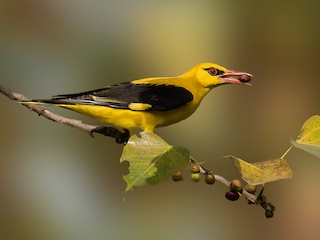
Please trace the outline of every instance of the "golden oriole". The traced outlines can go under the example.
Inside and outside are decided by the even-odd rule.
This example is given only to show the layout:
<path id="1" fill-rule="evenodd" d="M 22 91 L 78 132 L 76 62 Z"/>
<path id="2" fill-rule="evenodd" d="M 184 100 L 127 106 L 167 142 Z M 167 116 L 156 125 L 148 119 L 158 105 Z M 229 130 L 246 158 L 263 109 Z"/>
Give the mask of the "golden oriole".
<path id="1" fill-rule="evenodd" d="M 252 75 L 248 73 L 230 70 L 216 64 L 208 63 L 200 63 L 182 75 L 175 77 L 147 78 L 117 84 L 103 88 L 74 94 L 69 94 L 57 95 L 50 99 L 38 99 L 22 102 L 25 104 L 51 104 L 78 112 L 89 116 L 98 120 L 121 128 L 128 129 L 137 128 L 147 132 L 153 132 L 154 128 L 165 126 L 178 122 L 187 118 L 197 109 L 201 101 L 212 88 L 227 84 L 236 84 L 249 85 Z"/>

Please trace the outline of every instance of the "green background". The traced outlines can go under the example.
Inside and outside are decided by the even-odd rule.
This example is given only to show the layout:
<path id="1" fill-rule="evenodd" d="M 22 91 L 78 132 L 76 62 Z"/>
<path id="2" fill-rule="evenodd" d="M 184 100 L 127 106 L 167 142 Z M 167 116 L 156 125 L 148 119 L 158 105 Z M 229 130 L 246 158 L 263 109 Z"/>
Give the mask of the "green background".
<path id="1" fill-rule="evenodd" d="M 280 157 L 290 145 L 290 139 L 295 139 L 304 121 L 314 114 L 319 114 L 320 22 L 318 1 L 216 1 L 212 0 L 180 1 L 145 1 L 1 0 L 0 5 L 0 83 L 31 98 L 45 98 L 57 94 L 85 91 L 116 83 L 147 77 L 179 75 L 199 62 L 215 62 L 228 68 L 246 71 L 254 75 L 252 87 L 226 86 L 215 89 L 206 97 L 195 114 L 183 122 L 155 131 L 171 145 L 187 147 L 198 161 L 207 161 L 205 166 L 230 179 L 239 177 L 230 160 L 222 157 L 231 154 L 250 162 L 261 161 Z M 266 219 L 262 208 L 247 205 L 243 198 L 233 203 L 223 197 L 227 189 L 220 184 L 209 186 L 204 183 L 191 183 L 189 173 L 185 174 L 185 181 L 178 183 L 168 181 L 156 186 L 137 188 L 133 191 L 124 194 L 125 184 L 122 178 L 127 166 L 119 163 L 122 147 L 111 139 L 100 136 L 93 138 L 78 130 L 48 121 L 0 95 L 1 116 L 0 121 L 0 239 L 12 240 L 83 239 L 262 239 L 318 239 L 320 216 L 319 159 L 294 148 L 286 157 L 294 173 L 293 179 L 268 184 L 265 192 L 270 200 L 277 208 L 274 219 Z M 53 112 L 97 124 L 93 120 L 63 109 L 50 108 Z"/>

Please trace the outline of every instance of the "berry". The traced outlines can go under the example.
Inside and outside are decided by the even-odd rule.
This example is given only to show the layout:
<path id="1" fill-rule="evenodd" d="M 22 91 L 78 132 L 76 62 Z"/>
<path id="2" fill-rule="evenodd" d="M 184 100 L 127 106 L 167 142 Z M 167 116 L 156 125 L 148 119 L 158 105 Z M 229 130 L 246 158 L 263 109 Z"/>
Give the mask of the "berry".
<path id="1" fill-rule="evenodd" d="M 248 184 L 245 186 L 245 190 L 250 193 L 253 194 L 255 193 L 256 189 L 256 185 L 252 185 Z"/>
<path id="2" fill-rule="evenodd" d="M 192 165 L 191 170 L 192 173 L 200 173 L 200 166 L 198 165 Z"/>
<path id="3" fill-rule="evenodd" d="M 214 184 L 216 179 L 215 178 L 213 174 L 211 173 L 207 173 L 205 176 L 205 181 L 206 183 L 211 185 Z"/>
<path id="4" fill-rule="evenodd" d="M 274 214 L 273 211 L 268 209 L 268 210 L 265 211 L 265 214 L 266 218 L 272 218 Z"/>
<path id="5" fill-rule="evenodd" d="M 232 191 L 228 191 L 225 195 L 226 198 L 231 201 L 235 201 L 239 199 L 239 193 L 237 192 Z"/>
<path id="6" fill-rule="evenodd" d="M 236 179 L 234 179 L 230 184 L 230 190 L 236 192 L 241 192 L 242 190 L 242 185 L 240 180 Z"/>
<path id="7" fill-rule="evenodd" d="M 176 182 L 184 180 L 183 179 L 183 177 L 181 172 L 177 172 L 172 175 L 172 180 Z"/>
<path id="8" fill-rule="evenodd" d="M 191 179 L 195 182 L 199 182 L 201 180 L 201 176 L 200 173 L 192 173 L 191 175 Z"/>

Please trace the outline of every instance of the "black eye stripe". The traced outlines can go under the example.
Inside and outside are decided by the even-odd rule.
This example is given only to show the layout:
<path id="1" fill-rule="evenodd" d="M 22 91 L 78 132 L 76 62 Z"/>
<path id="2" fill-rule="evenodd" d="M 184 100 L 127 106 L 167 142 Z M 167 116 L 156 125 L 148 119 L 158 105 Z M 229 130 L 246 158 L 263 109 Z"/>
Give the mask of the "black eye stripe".
<path id="1" fill-rule="evenodd" d="M 218 69 L 214 69 L 218 72 L 214 75 L 221 75 L 225 73 L 224 71 Z M 204 70 L 205 70 L 211 75 L 209 71 L 211 71 L 209 70 L 213 68 L 204 68 Z"/>
<path id="2" fill-rule="evenodd" d="M 221 75 L 225 73 L 224 71 L 218 70 L 218 71 L 217 75 Z"/>

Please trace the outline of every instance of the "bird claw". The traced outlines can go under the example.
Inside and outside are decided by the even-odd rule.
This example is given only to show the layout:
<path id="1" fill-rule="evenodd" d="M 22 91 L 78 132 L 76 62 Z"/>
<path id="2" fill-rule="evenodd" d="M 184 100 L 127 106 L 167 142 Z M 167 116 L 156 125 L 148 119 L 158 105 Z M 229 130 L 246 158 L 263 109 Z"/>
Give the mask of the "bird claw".
<path id="1" fill-rule="evenodd" d="M 94 133 L 99 133 L 105 135 L 103 136 L 108 136 L 114 138 L 118 144 L 126 144 L 128 141 L 130 137 L 130 133 L 128 129 L 124 129 L 124 132 L 122 132 L 116 128 L 112 127 L 100 126 L 98 126 L 91 131 L 90 135 L 92 135 Z"/>

